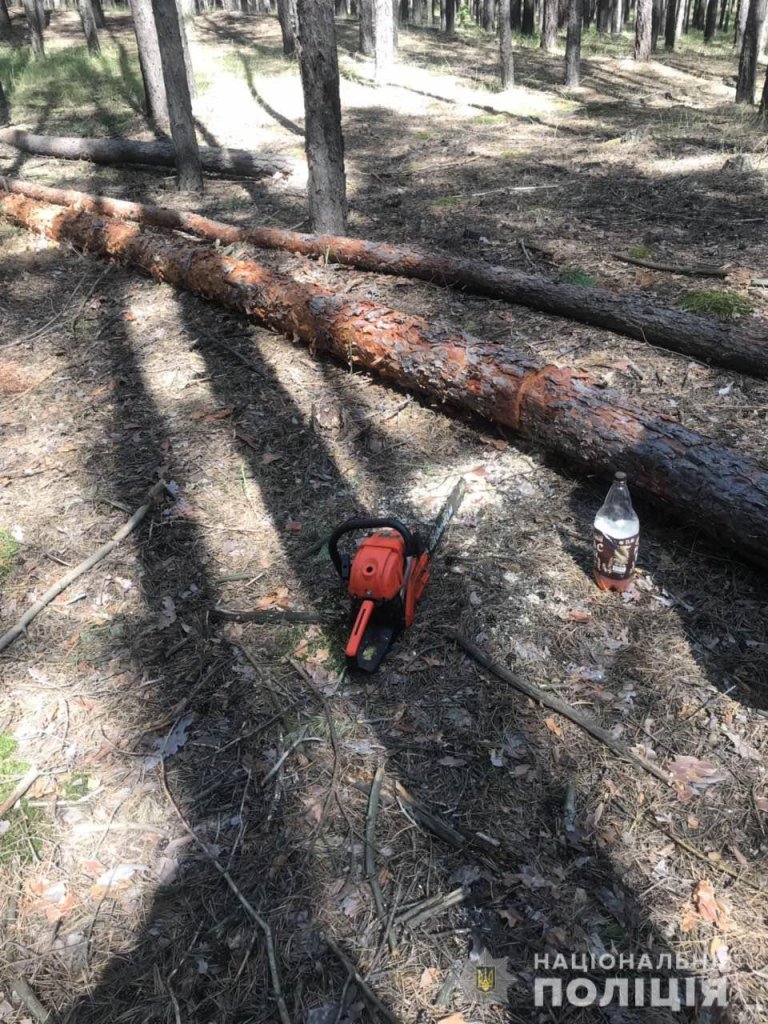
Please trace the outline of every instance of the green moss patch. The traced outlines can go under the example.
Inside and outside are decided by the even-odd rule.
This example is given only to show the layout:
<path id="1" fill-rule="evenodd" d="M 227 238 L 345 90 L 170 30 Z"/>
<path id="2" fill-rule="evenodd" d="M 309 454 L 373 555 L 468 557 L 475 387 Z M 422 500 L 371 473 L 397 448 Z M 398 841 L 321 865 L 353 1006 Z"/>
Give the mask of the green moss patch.
<path id="1" fill-rule="evenodd" d="M 711 289 L 713 290 L 690 290 L 682 294 L 677 302 L 681 308 L 693 313 L 704 315 L 712 315 L 725 318 L 731 318 L 752 312 L 754 306 L 748 299 L 739 293 L 726 290 Z"/>

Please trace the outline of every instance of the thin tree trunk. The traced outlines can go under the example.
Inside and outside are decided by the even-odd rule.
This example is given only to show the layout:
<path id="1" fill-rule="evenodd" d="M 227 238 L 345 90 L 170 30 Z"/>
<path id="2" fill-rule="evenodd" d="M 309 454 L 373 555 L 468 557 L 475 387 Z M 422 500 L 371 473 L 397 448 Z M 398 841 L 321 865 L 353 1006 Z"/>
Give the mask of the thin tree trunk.
<path id="1" fill-rule="evenodd" d="M 175 160 L 173 145 L 166 141 L 141 142 L 135 140 L 45 136 L 32 134 L 16 129 L 0 130 L 0 141 L 26 152 L 66 159 L 87 160 L 101 164 L 134 164 L 148 166 L 174 166 Z M 200 147 L 199 152 L 204 169 L 218 174 L 257 178 L 277 174 L 289 174 L 296 168 L 291 158 L 262 156 L 243 150 Z"/>
<path id="2" fill-rule="evenodd" d="M 170 128 L 175 151 L 178 186 L 180 190 L 201 192 L 203 188 L 203 174 L 192 111 L 179 15 L 176 0 L 152 0 L 152 5 L 162 66 L 162 71 L 169 111 Z"/>
<path id="3" fill-rule="evenodd" d="M 761 37 L 766 5 L 766 0 L 750 0 L 740 57 L 735 102 L 742 103 L 754 104 L 757 69 L 758 48 Z"/>
<path id="4" fill-rule="evenodd" d="M 12 25 L 6 2 L 6 0 L 0 0 L 0 40 L 9 40 L 11 36 Z"/>
<path id="5" fill-rule="evenodd" d="M 394 33 L 395 29 L 393 0 L 373 0 L 373 9 L 374 23 L 373 28 L 374 40 L 375 82 L 380 85 L 387 81 L 391 73 L 394 62 Z"/>
<path id="6" fill-rule="evenodd" d="M 456 0 L 444 0 L 445 16 L 445 34 L 450 37 L 455 34 Z"/>
<path id="7" fill-rule="evenodd" d="M 652 0 L 652 16 L 651 49 L 654 54 L 657 50 L 658 46 L 658 40 L 661 28 L 663 13 L 663 6 L 664 0 Z"/>
<path id="8" fill-rule="evenodd" d="M 297 45 L 305 108 L 305 145 L 309 173 L 308 190 L 310 219 L 313 231 L 338 233 L 345 231 L 347 211 L 346 188 L 336 37 L 333 7 L 325 0 L 297 0 Z"/>
<path id="9" fill-rule="evenodd" d="M 612 20 L 611 31 L 613 35 L 621 35 L 624 25 L 624 0 L 613 0 L 612 7 Z"/>
<path id="10" fill-rule="evenodd" d="M 650 59 L 652 38 L 652 0 L 637 0 L 635 46 L 634 56 L 636 61 L 646 61 Z"/>
<path id="11" fill-rule="evenodd" d="M 715 36 L 717 26 L 718 0 L 708 0 L 706 10 L 704 33 L 704 42 L 709 44 Z"/>
<path id="12" fill-rule="evenodd" d="M 359 43 L 361 53 L 366 56 L 374 56 L 374 0 L 359 0 L 360 21 L 359 22 Z"/>
<path id="13" fill-rule="evenodd" d="M 674 51 L 676 42 L 676 33 L 678 6 L 682 4 L 685 0 L 668 0 L 665 23 L 665 49 L 670 52 Z"/>
<path id="14" fill-rule="evenodd" d="M 531 37 L 535 35 L 535 0 L 522 0 L 523 4 L 522 27 L 522 33 L 524 36 Z"/>
<path id="15" fill-rule="evenodd" d="M 522 0 L 511 0 L 510 13 L 510 24 L 513 32 L 521 32 L 522 28 Z"/>
<path id="16" fill-rule="evenodd" d="M 514 68 L 512 44 L 511 11 L 511 0 L 500 0 L 499 7 L 499 32 L 500 44 L 501 78 L 502 89 L 511 88 L 514 84 Z"/>
<path id="17" fill-rule="evenodd" d="M 296 47 L 294 26 L 295 22 L 295 4 L 294 0 L 277 0 L 277 8 L 279 24 L 281 29 L 283 52 L 284 56 L 291 56 L 295 54 Z"/>
<path id="18" fill-rule="evenodd" d="M 603 34 L 607 34 L 611 28 L 611 0 L 598 0 L 597 7 L 597 12 L 596 25 L 598 33 Z"/>
<path id="19" fill-rule="evenodd" d="M 169 113 L 163 76 L 163 70 L 152 7 L 152 0 L 130 0 L 132 14 L 145 93 L 145 107 L 147 115 L 159 126 L 164 127 L 169 124 Z"/>
<path id="20" fill-rule="evenodd" d="M 542 0 L 542 30 L 541 34 L 540 47 L 549 52 L 555 49 L 557 40 L 558 6 L 558 0 Z"/>
<path id="21" fill-rule="evenodd" d="M 99 55 L 101 51 L 97 29 L 94 9 L 93 4 L 93 0 L 79 0 L 78 6 L 81 22 L 86 40 L 89 53 Z"/>
<path id="22" fill-rule="evenodd" d="M 581 62 L 581 38 L 583 14 L 583 0 L 570 0 L 568 21 L 565 66 L 565 85 L 570 86 L 578 86 L 580 82 Z"/>
<path id="23" fill-rule="evenodd" d="M 45 59 L 44 33 L 44 20 L 41 16 L 41 5 L 35 0 L 22 0 L 30 35 L 30 40 L 33 54 L 36 59 Z"/>
<path id="24" fill-rule="evenodd" d="M 767 71 L 761 98 L 760 109 L 760 114 L 764 117 L 768 115 L 768 71 Z"/>
<path id="25" fill-rule="evenodd" d="M 602 328 L 743 373 L 768 379 L 768 330 L 756 321 L 747 320 L 730 324 L 655 305 L 642 294 L 621 294 L 606 290 L 567 284 L 475 260 L 452 257 L 409 247 L 329 235 L 321 236 L 309 235 L 273 228 L 244 228 L 204 218 L 196 214 L 58 189 L 14 179 L 0 179 L 0 197 L 3 188 L 14 194 L 61 206 L 66 206 L 138 221 L 148 225 L 182 231 L 225 244 L 246 243 L 259 248 L 284 250 L 376 273 L 412 278 L 521 305 Z"/>
<path id="26" fill-rule="evenodd" d="M 187 15 L 185 10 L 188 0 L 175 0 L 177 11 L 179 28 L 181 39 L 188 89 L 191 101 L 195 99 L 197 95 L 197 88 L 193 69 L 188 37 L 187 23 L 192 21 Z"/>
<path id="27" fill-rule="evenodd" d="M 736 25 L 734 41 L 734 48 L 740 55 L 741 53 L 750 3 L 749 0 L 740 0 Z"/>
<path id="28" fill-rule="evenodd" d="M 492 32 L 494 27 L 495 5 L 494 0 L 483 0 L 482 5 L 482 17 L 481 21 L 483 29 L 488 32 Z"/>
<path id="29" fill-rule="evenodd" d="M 705 0 L 693 0 L 693 26 L 695 30 L 703 31 L 705 10 L 704 8 Z"/>
<path id="30" fill-rule="evenodd" d="M 92 0 L 93 11 L 95 23 L 97 29 L 104 29 L 107 27 L 102 4 L 102 0 Z"/>
<path id="31" fill-rule="evenodd" d="M 665 418 L 657 417 L 578 370 L 542 364 L 524 353 L 415 316 L 394 311 L 360 298 L 333 294 L 276 273 L 254 261 L 227 257 L 216 248 L 79 211 L 53 208 L 16 195 L 0 195 L 0 211 L 16 223 L 101 257 L 118 260 L 158 279 L 243 313 L 273 330 L 303 341 L 311 347 L 421 394 L 432 401 L 461 407 L 516 431 L 581 468 L 606 474 L 620 464 L 639 491 L 669 512 L 680 515 L 714 538 L 719 546 L 729 545 L 755 564 L 768 567 L 768 471 L 754 460 Z M 302 5 L 299 1 L 299 42 L 303 45 Z"/>
<path id="32" fill-rule="evenodd" d="M 686 18 L 689 7 L 689 0 L 677 0 L 678 5 L 675 40 L 676 42 L 683 36 L 684 26 L 687 26 Z"/>
<path id="33" fill-rule="evenodd" d="M 8 124 L 10 115 L 9 105 L 3 88 L 2 81 L 0 81 L 0 126 Z"/>

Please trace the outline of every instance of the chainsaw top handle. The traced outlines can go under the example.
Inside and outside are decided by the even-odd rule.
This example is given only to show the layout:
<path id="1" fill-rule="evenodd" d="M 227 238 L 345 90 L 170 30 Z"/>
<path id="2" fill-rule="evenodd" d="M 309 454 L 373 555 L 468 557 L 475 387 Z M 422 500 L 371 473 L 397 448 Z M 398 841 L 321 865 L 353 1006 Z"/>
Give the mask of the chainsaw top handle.
<path id="1" fill-rule="evenodd" d="M 338 549 L 338 541 L 346 534 L 361 530 L 366 530 L 380 528 L 388 528 L 396 531 L 401 535 L 405 543 L 405 555 L 417 557 L 421 553 L 422 547 L 419 539 L 398 520 L 391 518 L 376 518 L 356 517 L 346 521 L 333 532 L 328 541 L 329 554 L 333 564 L 340 576 L 342 575 L 342 559 Z"/>

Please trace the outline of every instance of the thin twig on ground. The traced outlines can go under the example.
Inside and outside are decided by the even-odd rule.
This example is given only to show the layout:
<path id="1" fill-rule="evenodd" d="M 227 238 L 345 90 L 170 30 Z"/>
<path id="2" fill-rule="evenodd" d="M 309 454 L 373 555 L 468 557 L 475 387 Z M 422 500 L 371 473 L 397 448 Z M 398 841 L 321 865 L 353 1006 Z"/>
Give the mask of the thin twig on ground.
<path id="1" fill-rule="evenodd" d="M 16 802 L 24 796 L 40 775 L 40 770 L 34 766 L 29 769 L 12 790 L 0 803 L 0 819 L 13 807 Z"/>
<path id="2" fill-rule="evenodd" d="M 90 556 L 53 584 L 37 602 L 25 612 L 15 625 L 0 638 L 0 650 L 7 648 L 22 634 L 37 615 L 73 582 L 100 562 L 116 548 L 143 520 L 151 509 L 155 499 L 165 488 L 165 481 L 160 481 L 153 486 L 148 493 L 144 503 L 134 514 L 114 535 L 111 540 L 105 543 Z"/>
<path id="3" fill-rule="evenodd" d="M 375 864 L 375 835 L 381 789 L 384 777 L 384 766 L 380 764 L 376 770 L 370 791 L 367 812 L 365 838 L 365 870 L 372 892 L 377 911 L 382 927 L 386 926 L 386 910 L 382 891 Z M 394 939 L 390 933 L 388 937 L 390 951 L 394 953 L 395 945 Z"/>
<path id="4" fill-rule="evenodd" d="M 561 699 L 520 678 L 492 660 L 485 652 L 457 631 L 448 628 L 446 635 L 457 643 L 465 652 L 486 669 L 524 694 L 567 718 L 615 753 L 618 757 L 639 767 L 667 785 L 672 787 L 673 781 L 669 774 L 647 759 L 633 752 L 623 743 L 595 722 Z"/>
<path id="5" fill-rule="evenodd" d="M 380 999 L 367 983 L 360 972 L 331 935 L 325 934 L 325 941 L 355 981 L 364 996 L 373 1007 L 391 1024 L 401 1024 L 399 1019 Z"/>
<path id="6" fill-rule="evenodd" d="M 226 621 L 249 622 L 260 624 L 298 623 L 321 624 L 327 624 L 333 621 L 333 617 L 317 612 L 307 612 L 288 610 L 267 609 L 263 610 L 243 610 L 229 609 L 218 606 L 211 609 L 211 615 Z"/>
<path id="7" fill-rule="evenodd" d="M 677 274 L 685 276 L 726 278 L 729 272 L 726 268 L 712 265 L 680 265 L 663 263 L 622 254 L 614 253 L 613 258 L 619 261 L 649 269 Z"/>
<path id="8" fill-rule="evenodd" d="M 273 991 L 282 1024 L 292 1024 L 283 994 L 271 927 L 266 919 L 258 912 L 244 895 L 228 872 L 191 827 L 182 813 L 169 787 L 164 762 L 160 762 L 160 777 L 165 794 L 182 826 L 194 841 L 207 859 L 224 880 L 250 918 L 261 930 L 264 935 Z"/>

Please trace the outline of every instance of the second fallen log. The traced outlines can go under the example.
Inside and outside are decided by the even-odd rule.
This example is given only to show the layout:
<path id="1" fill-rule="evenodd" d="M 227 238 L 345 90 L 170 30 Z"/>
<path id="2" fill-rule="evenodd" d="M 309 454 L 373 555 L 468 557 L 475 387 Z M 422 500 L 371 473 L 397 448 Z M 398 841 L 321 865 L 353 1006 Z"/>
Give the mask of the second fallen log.
<path id="1" fill-rule="evenodd" d="M 37 135 L 16 129 L 8 128 L 0 130 L 0 142 L 34 155 L 89 161 L 101 164 L 118 165 L 135 165 L 175 167 L 175 154 L 171 141 L 141 141 L 118 138 L 93 138 Z M 224 175 L 230 174 L 240 177 L 259 177 L 292 173 L 297 165 L 297 161 L 278 155 L 263 156 L 246 150 L 222 148 L 200 147 L 200 158 L 204 170 Z"/>
<path id="2" fill-rule="evenodd" d="M 606 473 L 620 465 L 648 498 L 684 517 L 696 527 L 763 567 L 768 567 L 768 471 L 754 460 L 665 418 L 651 414 L 616 392 L 601 388 L 589 375 L 571 368 L 540 364 L 508 347 L 365 300 L 330 293 L 276 273 L 257 262 L 226 256 L 215 248 L 83 211 L 40 203 L 18 195 L 0 193 L 0 213 L 20 225 L 99 256 L 117 259 L 154 277 L 248 315 L 269 328 L 307 343 L 311 351 L 324 351 L 346 364 L 352 362 L 380 377 L 439 401 L 461 407 L 522 433 L 576 465 Z"/>

